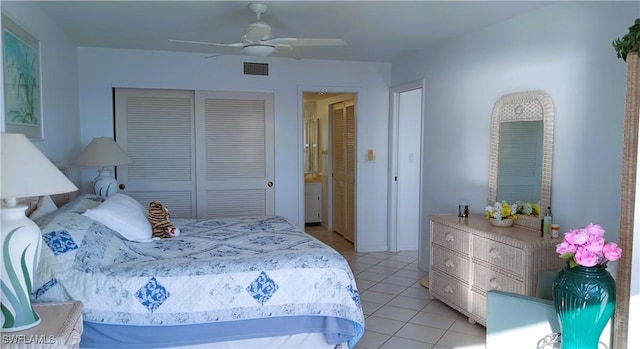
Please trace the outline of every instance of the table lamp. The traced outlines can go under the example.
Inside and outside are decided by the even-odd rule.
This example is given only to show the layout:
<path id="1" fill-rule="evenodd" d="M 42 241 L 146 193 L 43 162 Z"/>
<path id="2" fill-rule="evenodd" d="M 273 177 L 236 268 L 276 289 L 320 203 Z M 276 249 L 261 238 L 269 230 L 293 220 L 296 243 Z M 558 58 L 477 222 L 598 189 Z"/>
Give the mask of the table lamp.
<path id="1" fill-rule="evenodd" d="M 4 200 L 0 209 L 1 237 L 2 246 L 0 253 L 2 264 L 1 284 L 2 332 L 18 331 L 34 327 L 40 323 L 40 317 L 32 308 L 30 299 L 34 277 L 38 264 L 41 248 L 41 230 L 35 223 L 25 216 L 26 206 L 17 204 L 17 198 L 24 197 L 59 194 L 75 191 L 79 189 L 68 179 L 22 134 L 14 134 L 0 133 L 1 143 L 1 163 L 0 197 Z"/>
<path id="2" fill-rule="evenodd" d="M 73 162 L 76 165 L 90 167 L 100 167 L 98 176 L 93 181 L 95 194 L 99 195 L 103 197 L 107 197 L 117 191 L 117 181 L 113 176 L 111 170 L 105 167 L 129 164 L 133 162 L 122 149 L 113 139 L 105 137 L 99 137 L 92 140 Z"/>

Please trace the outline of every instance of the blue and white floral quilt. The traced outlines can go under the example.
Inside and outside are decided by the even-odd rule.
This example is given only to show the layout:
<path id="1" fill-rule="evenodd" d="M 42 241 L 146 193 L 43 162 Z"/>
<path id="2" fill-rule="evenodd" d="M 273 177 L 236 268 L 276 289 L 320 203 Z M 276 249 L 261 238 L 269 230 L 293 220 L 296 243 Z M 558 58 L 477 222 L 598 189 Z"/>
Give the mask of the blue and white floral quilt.
<path id="1" fill-rule="evenodd" d="M 179 325 L 287 316 L 314 315 L 347 319 L 353 322 L 357 339 L 362 335 L 364 319 L 355 279 L 345 259 L 336 251 L 307 234 L 283 217 L 234 218 L 206 220 L 173 219 L 172 223 L 181 230 L 179 237 L 142 243 L 127 241 L 105 226 L 79 213 L 100 203 L 96 197 L 86 196 L 62 208 L 54 215 L 40 221 L 44 242 L 33 294 L 35 302 L 81 300 L 84 304 L 84 321 L 112 324 L 137 325 Z"/>

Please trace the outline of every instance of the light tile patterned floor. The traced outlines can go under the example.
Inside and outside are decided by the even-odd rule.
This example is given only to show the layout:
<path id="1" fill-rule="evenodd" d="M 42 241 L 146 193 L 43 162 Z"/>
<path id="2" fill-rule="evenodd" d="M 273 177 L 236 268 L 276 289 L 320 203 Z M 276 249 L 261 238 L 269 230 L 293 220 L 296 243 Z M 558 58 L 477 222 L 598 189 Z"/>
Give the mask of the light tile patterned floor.
<path id="1" fill-rule="evenodd" d="M 310 234 L 331 246 L 343 255 L 350 265 L 355 276 L 360 293 L 365 317 L 365 334 L 355 347 L 361 349 L 379 348 L 386 349 L 407 349 L 411 348 L 432 349 L 485 349 L 485 328 L 478 324 L 470 324 L 466 317 L 437 300 L 431 300 L 428 290 L 420 284 L 420 279 L 428 275 L 417 267 L 417 251 L 355 253 L 352 244 L 334 232 L 330 232 L 319 226 L 308 226 L 305 230 Z"/>

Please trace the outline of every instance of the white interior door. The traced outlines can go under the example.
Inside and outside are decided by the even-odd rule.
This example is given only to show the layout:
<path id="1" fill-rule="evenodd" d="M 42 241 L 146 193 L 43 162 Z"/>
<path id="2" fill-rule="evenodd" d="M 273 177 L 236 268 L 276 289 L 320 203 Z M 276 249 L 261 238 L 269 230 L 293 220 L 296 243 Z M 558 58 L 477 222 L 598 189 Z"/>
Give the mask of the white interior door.
<path id="1" fill-rule="evenodd" d="M 194 91 L 176 90 L 129 89 L 115 89 L 115 140 L 127 153 L 133 161 L 129 166 L 117 166 L 118 183 L 125 188 L 122 190 L 137 200 L 146 207 L 152 200 L 158 200 L 168 207 L 173 218 L 189 218 L 195 216 L 196 190 L 195 160 L 194 109 Z"/>
<path id="2" fill-rule="evenodd" d="M 204 117 L 196 119 L 196 141 L 199 152 L 197 164 L 198 200 L 198 218 L 210 218 L 226 216 L 244 216 L 271 215 L 275 214 L 274 175 L 274 154 L 273 95 L 268 93 L 196 91 L 196 114 Z"/>
<path id="3" fill-rule="evenodd" d="M 422 89 L 421 84 L 417 86 L 411 85 L 393 91 L 394 105 L 392 136 L 393 140 L 392 163 L 393 173 L 391 214 L 390 225 L 390 249 L 395 250 L 418 250 L 420 243 L 419 239 L 421 226 L 421 208 L 420 195 L 421 191 L 422 127 Z"/>

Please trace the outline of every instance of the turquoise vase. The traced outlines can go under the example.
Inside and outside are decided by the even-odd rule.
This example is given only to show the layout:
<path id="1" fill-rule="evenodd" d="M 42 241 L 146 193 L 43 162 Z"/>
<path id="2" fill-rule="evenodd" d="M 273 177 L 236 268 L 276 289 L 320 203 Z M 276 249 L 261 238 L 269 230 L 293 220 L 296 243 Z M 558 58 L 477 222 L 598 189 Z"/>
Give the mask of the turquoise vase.
<path id="1" fill-rule="evenodd" d="M 597 349 L 601 333 L 612 315 L 615 307 L 615 281 L 605 267 L 588 267 L 576 266 L 572 268 L 566 266 L 557 275 L 553 284 L 552 295 L 561 330 L 561 349 Z"/>

